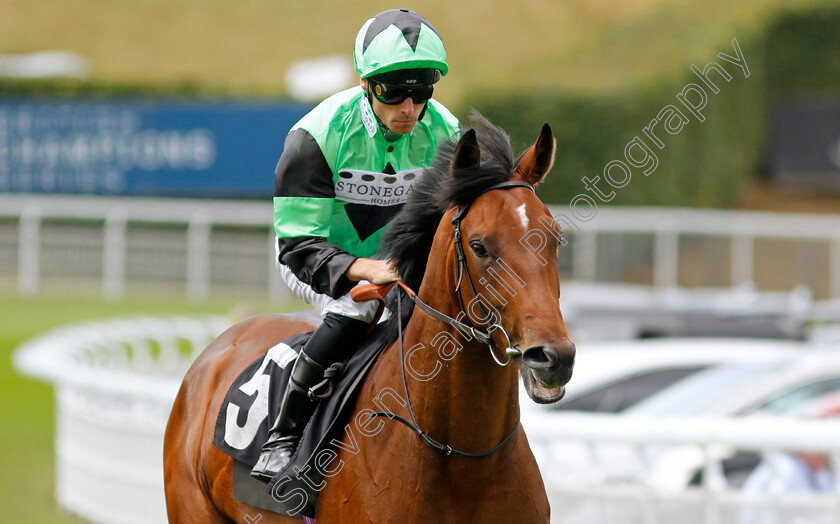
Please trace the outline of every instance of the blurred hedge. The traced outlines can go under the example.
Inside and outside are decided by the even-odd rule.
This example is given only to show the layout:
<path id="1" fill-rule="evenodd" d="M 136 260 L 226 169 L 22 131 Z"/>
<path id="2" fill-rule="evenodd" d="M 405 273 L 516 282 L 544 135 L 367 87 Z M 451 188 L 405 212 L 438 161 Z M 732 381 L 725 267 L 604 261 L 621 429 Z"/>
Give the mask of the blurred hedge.
<path id="1" fill-rule="evenodd" d="M 797 97 L 832 96 L 837 97 L 840 93 L 840 7 L 827 5 L 804 12 L 792 12 L 780 17 L 766 29 L 763 44 L 766 58 L 768 95 L 769 100 L 774 103 L 785 98 Z"/>
<path id="2" fill-rule="evenodd" d="M 754 165 L 764 132 L 760 92 L 761 82 L 750 61 L 750 55 L 744 51 L 751 75 L 747 79 L 738 71 L 729 71 L 733 78 L 729 84 L 716 82 L 720 90 L 717 95 L 707 92 L 708 102 L 702 113 L 706 118 L 702 123 L 684 108 L 675 97 L 685 85 L 697 79 L 693 76 L 682 83 L 650 91 L 594 96 L 544 92 L 518 93 L 500 96 L 489 95 L 475 100 L 474 107 L 496 124 L 508 131 L 517 145 L 522 149 L 535 139 L 541 124 L 547 121 L 552 126 L 557 142 L 557 153 L 553 172 L 540 189 L 540 195 L 547 203 L 564 204 L 577 194 L 586 192 L 581 177 L 602 179 L 596 185 L 604 192 L 614 191 L 617 195 L 609 204 L 717 206 L 726 205 L 735 201 Z M 648 177 L 638 168 L 631 167 L 631 182 L 623 188 L 611 188 L 604 178 L 603 171 L 611 160 L 625 161 L 624 148 L 635 137 L 641 139 L 658 158 L 658 166 Z M 678 108 L 690 120 L 677 135 L 665 133 L 661 122 L 652 130 L 665 146 L 661 150 L 645 135 L 643 129 L 669 104 Z"/>
<path id="3" fill-rule="evenodd" d="M 710 76 L 721 92 L 714 94 L 687 67 L 682 78 L 662 80 L 659 85 L 646 88 L 629 89 L 625 92 L 593 95 L 522 89 L 523 83 L 517 83 L 517 91 L 505 93 L 483 93 L 473 98 L 458 114 L 466 115 L 472 106 L 510 133 L 515 143 L 522 148 L 534 140 L 542 123 L 548 121 L 554 130 L 558 147 L 554 170 L 539 191 L 545 201 L 556 204 L 567 204 L 576 194 L 587 193 L 581 177 L 602 177 L 598 186 L 603 192 L 616 191 L 616 197 L 608 204 L 726 207 L 738 200 L 748 182 L 765 167 L 769 154 L 770 121 L 773 109 L 783 99 L 806 96 L 837 96 L 840 91 L 840 9 L 837 5 L 821 7 L 804 13 L 787 13 L 776 18 L 761 34 L 739 44 L 751 73 L 747 79 L 739 67 L 714 56 L 695 64 L 701 69 L 713 59 L 733 77 L 728 84 L 713 72 Z M 703 122 L 686 112 L 690 122 L 675 136 L 660 131 L 657 135 L 665 145 L 663 149 L 655 148 L 642 130 L 668 103 L 684 110 L 674 96 L 689 83 L 696 83 L 705 89 L 708 99 Z M 632 168 L 632 179 L 626 187 L 614 190 L 604 181 L 603 170 L 611 160 L 624 159 L 624 146 L 637 136 L 656 152 L 660 165 L 647 177 L 640 169 Z M 717 50 L 733 55 L 732 44 L 722 41 Z"/>

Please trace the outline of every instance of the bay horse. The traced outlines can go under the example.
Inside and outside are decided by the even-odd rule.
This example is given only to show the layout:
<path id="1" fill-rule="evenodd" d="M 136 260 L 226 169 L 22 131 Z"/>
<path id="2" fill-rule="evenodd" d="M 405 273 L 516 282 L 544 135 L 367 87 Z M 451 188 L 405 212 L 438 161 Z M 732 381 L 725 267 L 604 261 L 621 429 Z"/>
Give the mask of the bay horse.
<path id="1" fill-rule="evenodd" d="M 362 383 L 349 419 L 361 432 L 343 435 L 318 500 L 315 521 L 319 524 L 346 523 L 548 523 L 550 509 L 543 481 L 523 430 L 519 428 L 519 385 L 515 367 L 503 365 L 515 361 L 528 395 L 539 404 L 559 400 L 572 373 L 574 350 L 559 307 L 557 252 L 561 235 L 547 208 L 533 190 L 554 164 L 555 141 L 547 123 L 534 144 L 516 159 L 508 136 L 476 113 L 459 143 L 442 146 L 435 162 L 414 185 L 409 200 L 390 224 L 384 243 L 405 285 L 417 295 L 403 294 L 396 306 L 407 314 L 392 314 L 392 325 L 408 321 L 398 340 L 384 349 Z M 234 499 L 231 479 L 232 459 L 212 445 L 215 420 L 226 392 L 236 377 L 271 346 L 294 333 L 312 330 L 313 325 L 278 314 L 263 314 L 241 321 L 223 333 L 200 354 L 185 376 L 167 425 L 164 447 L 165 492 L 170 523 L 256 523 L 301 524 L 300 520 L 248 506 Z M 521 240 L 541 226 L 543 233 L 537 243 Z M 381 416 L 383 403 L 394 416 Z"/>

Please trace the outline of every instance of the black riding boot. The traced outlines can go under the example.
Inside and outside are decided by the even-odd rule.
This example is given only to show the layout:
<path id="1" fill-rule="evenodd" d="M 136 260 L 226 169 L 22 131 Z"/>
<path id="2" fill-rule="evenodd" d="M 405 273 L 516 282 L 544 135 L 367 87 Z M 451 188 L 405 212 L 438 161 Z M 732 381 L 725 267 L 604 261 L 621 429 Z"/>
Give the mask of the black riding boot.
<path id="1" fill-rule="evenodd" d="M 343 359 L 348 353 L 352 352 L 365 333 L 367 326 L 366 322 L 328 313 L 324 318 L 322 323 L 307 342 L 295 362 L 287 388 L 282 399 L 278 417 L 269 433 L 269 438 L 262 448 L 262 453 L 251 472 L 251 476 L 266 482 L 287 466 L 296 447 L 303 429 L 317 406 L 317 399 L 309 390 L 324 379 L 324 370 L 333 363 Z"/>
<path id="2" fill-rule="evenodd" d="M 282 400 L 278 416 L 270 431 L 267 442 L 263 445 L 261 454 L 250 475 L 267 482 L 288 463 L 296 447 L 303 428 L 317 406 L 317 401 L 310 393 L 310 389 L 324 378 L 324 368 L 311 359 L 302 350 L 296 360 Z"/>

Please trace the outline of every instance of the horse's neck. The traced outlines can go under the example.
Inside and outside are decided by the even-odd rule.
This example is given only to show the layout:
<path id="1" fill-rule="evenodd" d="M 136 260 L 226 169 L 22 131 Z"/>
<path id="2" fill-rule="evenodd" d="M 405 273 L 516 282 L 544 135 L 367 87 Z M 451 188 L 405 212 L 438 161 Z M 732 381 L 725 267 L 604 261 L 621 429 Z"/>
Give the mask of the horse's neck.
<path id="1" fill-rule="evenodd" d="M 416 308 L 403 336 L 403 348 L 409 358 L 404 359 L 404 365 L 408 366 L 406 377 L 411 402 L 419 423 L 425 431 L 438 440 L 447 439 L 447 443 L 456 448 L 462 445 L 464 451 L 479 452 L 490 449 L 512 430 L 519 416 L 518 395 L 518 380 L 514 365 L 503 368 L 494 362 L 487 346 Z M 458 317 L 461 307 L 450 299 L 451 295 L 438 289 L 427 292 L 421 287 L 421 299 L 439 311 L 454 318 Z"/>

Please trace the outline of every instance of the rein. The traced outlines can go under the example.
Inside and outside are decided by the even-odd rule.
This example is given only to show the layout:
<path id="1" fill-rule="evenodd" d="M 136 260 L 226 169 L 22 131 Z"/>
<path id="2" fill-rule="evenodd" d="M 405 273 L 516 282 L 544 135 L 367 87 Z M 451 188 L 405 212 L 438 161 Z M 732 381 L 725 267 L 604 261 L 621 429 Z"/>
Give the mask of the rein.
<path id="1" fill-rule="evenodd" d="M 513 437 L 521 426 L 521 419 L 517 418 L 516 424 L 509 434 L 490 450 L 480 453 L 471 453 L 457 450 L 430 437 L 418 424 L 410 399 L 406 379 L 402 327 L 401 299 L 397 298 L 398 343 L 399 348 L 401 377 L 408 410 L 410 417 L 410 421 L 393 413 L 373 412 L 372 417 L 384 416 L 408 426 L 425 444 L 443 454 L 478 459 L 490 456 L 502 449 Z M 427 314 L 463 332 L 468 332 L 475 338 L 489 347 L 492 358 L 499 366 L 508 366 L 512 356 L 518 356 L 522 353 L 511 347 L 508 334 L 500 324 L 495 322 L 484 332 L 477 329 L 445 314 L 424 303 L 415 292 L 401 281 L 395 282 L 404 290 L 415 305 Z M 465 275 L 474 298 L 484 318 L 490 318 L 476 291 L 467 267 L 460 228 L 461 222 L 469 209 L 469 204 L 462 208 L 458 208 L 452 220 L 454 228 L 454 243 L 456 254 L 457 285 L 455 289 L 462 313 L 468 318 L 461 294 L 462 277 Z M 503 333 L 507 342 L 507 350 L 508 360 L 503 363 L 498 360 L 493 351 L 491 333 L 498 329 Z M 534 192 L 533 186 L 524 182 L 508 181 L 490 186 L 482 193 L 497 189 L 508 189 L 514 187 L 526 187 Z"/>

